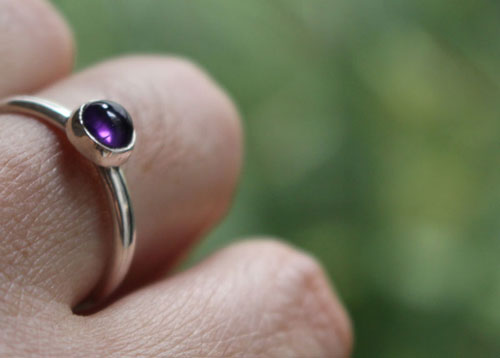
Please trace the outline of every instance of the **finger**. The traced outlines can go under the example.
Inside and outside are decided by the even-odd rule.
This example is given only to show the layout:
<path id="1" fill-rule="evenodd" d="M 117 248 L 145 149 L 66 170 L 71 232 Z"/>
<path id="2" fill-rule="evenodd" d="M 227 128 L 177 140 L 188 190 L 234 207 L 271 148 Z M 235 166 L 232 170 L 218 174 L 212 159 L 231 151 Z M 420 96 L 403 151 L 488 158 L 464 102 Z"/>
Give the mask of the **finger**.
<path id="1" fill-rule="evenodd" d="M 73 62 L 73 43 L 72 36 L 66 24 L 55 10 L 46 0 L 0 0 L 0 74 L 2 78 L 0 82 L 0 98 L 15 93 L 27 93 L 42 87 L 69 73 Z"/>
<path id="2" fill-rule="evenodd" d="M 351 349 L 352 339 L 349 319 L 338 300 L 333 294 L 322 269 L 315 260 L 278 242 L 270 241 L 249 241 L 224 250 L 193 269 L 169 280 L 144 289 L 124 298 L 96 315 L 88 318 L 89 334 L 99 347 L 106 347 L 119 356 L 125 346 L 130 356 L 152 357 L 163 356 L 230 357 L 329 357 L 347 358 Z"/>
<path id="3" fill-rule="evenodd" d="M 137 132 L 137 146 L 125 168 L 136 215 L 138 235 L 136 256 L 132 267 L 139 275 L 161 267 L 180 248 L 185 247 L 219 218 L 227 208 L 235 183 L 240 163 L 240 133 L 237 114 L 226 96 L 207 76 L 186 61 L 156 57 L 137 57 L 108 62 L 63 81 L 40 95 L 73 108 L 91 99 L 106 98 L 123 104 L 133 117 Z M 109 254 L 106 243 L 112 235 L 108 207 L 101 184 L 96 177 L 94 168 L 71 148 L 65 138 L 57 139 L 56 132 L 34 119 L 10 115 L 0 120 L 0 152 L 3 153 L 0 174 L 1 192 L 10 195 L 0 195 L 0 208 L 9 208 L 0 213 L 2 250 L 9 260 L 0 264 L 14 277 L 22 277 L 23 286 L 43 287 L 51 298 L 73 305 L 86 296 L 99 280 Z"/>

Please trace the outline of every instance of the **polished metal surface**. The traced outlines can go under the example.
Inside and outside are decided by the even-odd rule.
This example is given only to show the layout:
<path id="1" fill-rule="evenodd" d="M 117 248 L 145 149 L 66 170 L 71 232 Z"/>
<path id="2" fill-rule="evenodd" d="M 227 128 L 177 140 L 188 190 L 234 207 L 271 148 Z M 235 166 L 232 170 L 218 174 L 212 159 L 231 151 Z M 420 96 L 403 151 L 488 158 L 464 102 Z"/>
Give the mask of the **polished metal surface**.
<path id="1" fill-rule="evenodd" d="M 29 96 L 17 96 L 0 101 L 0 113 L 17 113 L 34 116 L 42 119 L 64 130 L 67 121 L 71 115 L 71 111 L 63 107 L 45 100 Z"/>
<path id="2" fill-rule="evenodd" d="M 89 299 L 96 302 L 100 301 L 111 294 L 120 284 L 125 276 L 132 260 L 135 248 L 135 226 L 132 205 L 123 173 L 117 165 L 122 163 L 128 158 L 135 142 L 135 133 L 134 131 L 132 144 L 123 150 L 114 150 L 107 148 L 102 149 L 96 142 L 93 146 L 86 144 L 82 146 L 75 145 L 80 152 L 95 163 L 105 186 L 112 208 L 113 216 L 114 236 L 112 246 L 112 252 L 107 265 L 105 273 Z M 73 112 L 56 104 L 36 97 L 24 96 L 19 96 L 0 101 L 0 113 L 17 113 L 36 117 L 44 120 L 62 130 L 70 137 L 72 132 L 68 125 L 71 118 L 76 118 L 85 104 Z M 74 140 L 69 140 L 74 144 Z"/>

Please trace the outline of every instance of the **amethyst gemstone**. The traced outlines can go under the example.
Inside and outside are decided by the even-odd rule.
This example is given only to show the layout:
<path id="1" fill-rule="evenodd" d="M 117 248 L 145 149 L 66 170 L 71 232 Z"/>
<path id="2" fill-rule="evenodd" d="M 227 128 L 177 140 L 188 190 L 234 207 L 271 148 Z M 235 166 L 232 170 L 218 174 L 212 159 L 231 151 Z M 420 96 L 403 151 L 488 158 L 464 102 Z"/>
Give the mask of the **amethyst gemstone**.
<path id="1" fill-rule="evenodd" d="M 108 101 L 98 101 L 87 104 L 83 109 L 82 116 L 82 123 L 89 133 L 100 143 L 107 147 L 115 149 L 127 147 L 132 141 L 134 131 L 132 121 L 126 110 L 120 105 L 114 102 Z"/>

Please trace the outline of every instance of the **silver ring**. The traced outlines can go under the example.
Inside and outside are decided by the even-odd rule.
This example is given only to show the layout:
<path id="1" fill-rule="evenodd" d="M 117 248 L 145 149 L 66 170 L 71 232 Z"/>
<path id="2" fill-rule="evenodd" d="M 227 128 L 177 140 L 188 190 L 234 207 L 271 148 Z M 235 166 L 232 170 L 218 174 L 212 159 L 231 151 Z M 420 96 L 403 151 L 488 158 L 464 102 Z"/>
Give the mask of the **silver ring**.
<path id="1" fill-rule="evenodd" d="M 107 264 L 106 271 L 90 298 L 94 302 L 99 301 L 110 295 L 122 282 L 128 270 L 132 260 L 135 248 L 135 226 L 132 205 L 123 173 L 119 166 L 125 162 L 130 155 L 135 144 L 136 136 L 131 118 L 122 106 L 114 102 L 104 100 L 87 102 L 73 112 L 61 106 L 39 98 L 27 96 L 19 96 L 0 101 L 0 113 L 15 113 L 31 115 L 44 120 L 58 128 L 65 131 L 68 139 L 81 154 L 90 160 L 96 165 L 106 189 L 107 194 L 111 203 L 113 215 L 114 233 L 111 256 Z"/>

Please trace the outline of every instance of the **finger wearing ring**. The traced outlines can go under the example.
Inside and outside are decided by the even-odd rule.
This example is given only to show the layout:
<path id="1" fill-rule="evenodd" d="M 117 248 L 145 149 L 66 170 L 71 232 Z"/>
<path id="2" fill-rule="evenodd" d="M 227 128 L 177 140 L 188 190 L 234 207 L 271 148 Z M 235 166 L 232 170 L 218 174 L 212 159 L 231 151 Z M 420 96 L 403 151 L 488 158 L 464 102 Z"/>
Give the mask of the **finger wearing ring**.
<path id="1" fill-rule="evenodd" d="M 0 113 L 13 113 L 28 114 L 40 118 L 65 131 L 68 139 L 79 152 L 97 166 L 111 204 L 113 215 L 114 235 L 112 245 L 112 252 L 107 265 L 105 273 L 89 298 L 88 302 L 99 302 L 113 293 L 123 280 L 130 266 L 135 249 L 136 237 L 132 205 L 123 173 L 119 166 L 129 158 L 135 145 L 136 135 L 131 117 L 123 107 L 115 102 L 103 100 L 87 102 L 73 112 L 61 106 L 39 98 L 26 96 L 19 96 L 6 99 L 0 103 Z"/>

